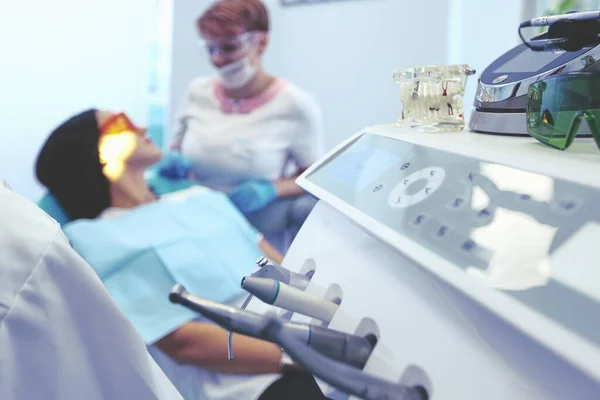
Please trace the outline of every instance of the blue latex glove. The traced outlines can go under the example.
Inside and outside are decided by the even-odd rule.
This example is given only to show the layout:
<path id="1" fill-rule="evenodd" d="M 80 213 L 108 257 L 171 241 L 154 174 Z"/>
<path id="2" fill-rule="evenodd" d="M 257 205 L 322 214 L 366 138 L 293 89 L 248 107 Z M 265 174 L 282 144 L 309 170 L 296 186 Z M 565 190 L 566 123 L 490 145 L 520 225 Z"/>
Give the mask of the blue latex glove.
<path id="1" fill-rule="evenodd" d="M 197 184 L 193 180 L 187 179 L 174 179 L 166 178 L 157 174 L 146 179 L 148 184 L 156 196 L 160 196 L 186 189 Z"/>
<path id="2" fill-rule="evenodd" d="M 255 180 L 242 183 L 231 190 L 228 194 L 229 199 L 244 213 L 249 213 L 262 209 L 275 200 L 277 197 L 276 189 L 272 182 L 264 180 Z"/>
<path id="3" fill-rule="evenodd" d="M 165 154 L 161 160 L 158 165 L 158 174 L 165 178 L 177 180 L 187 178 L 189 172 L 191 167 L 191 163 L 186 159 L 178 152 L 170 152 Z"/>

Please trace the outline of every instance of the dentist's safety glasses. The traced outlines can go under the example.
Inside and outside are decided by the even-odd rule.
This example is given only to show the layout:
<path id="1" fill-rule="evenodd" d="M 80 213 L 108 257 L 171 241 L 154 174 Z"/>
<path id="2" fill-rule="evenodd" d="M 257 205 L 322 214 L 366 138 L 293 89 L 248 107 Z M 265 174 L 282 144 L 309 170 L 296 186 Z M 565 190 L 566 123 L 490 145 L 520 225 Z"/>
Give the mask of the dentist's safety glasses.
<path id="1" fill-rule="evenodd" d="M 100 160 L 103 165 L 103 172 L 108 179 L 113 182 L 118 180 L 123 174 L 125 170 L 125 163 L 136 150 L 138 142 L 138 129 L 124 113 L 120 113 L 113 116 L 102 125 L 100 130 L 101 134 L 99 142 L 99 152 Z"/>
<path id="2" fill-rule="evenodd" d="M 572 143 L 582 122 L 586 121 L 599 149 L 600 145 L 600 73 L 574 73 L 554 76 L 539 81 L 531 85 L 528 90 L 527 106 L 526 110 L 527 126 L 528 133 L 541 142 L 561 150 L 567 149 Z"/>
<path id="3" fill-rule="evenodd" d="M 258 32 L 245 32 L 235 37 L 221 40 L 201 40 L 202 47 L 206 49 L 211 57 L 219 55 L 229 58 L 234 58 L 243 56 L 248 53 L 255 38 Z"/>

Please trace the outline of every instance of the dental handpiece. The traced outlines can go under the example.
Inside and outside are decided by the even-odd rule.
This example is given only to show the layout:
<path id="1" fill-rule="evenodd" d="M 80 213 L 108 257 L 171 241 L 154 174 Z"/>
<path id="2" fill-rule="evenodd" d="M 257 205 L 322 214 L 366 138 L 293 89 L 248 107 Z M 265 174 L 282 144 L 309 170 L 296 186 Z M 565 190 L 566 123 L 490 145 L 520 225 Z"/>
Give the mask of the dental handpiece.
<path id="1" fill-rule="evenodd" d="M 261 278 L 267 278 L 274 279 L 301 290 L 305 290 L 314 274 L 314 271 L 310 271 L 305 275 L 299 273 L 293 272 L 265 257 L 261 257 L 256 263 L 262 268 L 251 275 L 252 277 Z"/>
<path id="2" fill-rule="evenodd" d="M 265 257 L 261 257 L 255 263 L 261 268 L 250 275 L 253 277 L 274 279 L 283 282 L 299 289 L 304 290 L 308 285 L 315 271 L 310 271 L 305 275 L 293 272 Z M 253 295 L 249 294 L 241 306 L 242 311 L 246 309 L 253 297 Z M 230 332 L 229 339 L 229 348 L 228 355 L 230 361 L 234 358 L 231 344 L 232 339 Z"/>
<path id="3" fill-rule="evenodd" d="M 571 13 L 548 16 L 543 16 L 534 18 L 527 21 L 521 24 L 523 27 L 548 26 L 553 24 L 559 21 L 577 21 L 600 20 L 600 11 L 596 10 L 595 11 L 591 11 L 575 12 Z"/>
<path id="4" fill-rule="evenodd" d="M 279 319 L 273 317 L 265 318 L 267 322 L 264 326 L 264 334 L 281 346 L 297 363 L 320 379 L 351 395 L 357 396 L 366 400 L 429 400 L 429 394 L 423 386 L 410 386 L 385 380 L 366 373 L 359 369 L 329 359 L 313 349 L 307 348 L 284 329 L 284 323 Z"/>
<path id="5" fill-rule="evenodd" d="M 310 293 L 306 292 L 272 279 L 248 277 L 242 279 L 241 287 L 254 296 L 266 303 L 287 310 L 320 320 L 329 323 L 333 317 L 338 308 L 337 304 L 322 299 Z"/>
<path id="6" fill-rule="evenodd" d="M 310 271 L 305 275 L 293 272 L 265 257 L 262 257 L 257 260 L 256 264 L 261 268 L 250 275 L 253 277 L 260 278 L 270 278 L 284 283 L 302 290 L 306 289 L 315 271 Z M 250 293 L 240 308 L 244 309 L 247 307 L 253 295 Z"/>
<path id="7" fill-rule="evenodd" d="M 334 360 L 362 369 L 366 363 L 375 345 L 366 338 L 321 327 L 291 322 L 283 322 L 282 329 L 297 340 L 305 345 Z M 236 308 L 211 301 L 188 293 L 182 285 L 175 285 L 169 296 L 171 302 L 183 305 L 199 313 L 227 330 L 268 341 L 274 341 L 264 333 L 264 328 L 267 317 L 252 312 L 240 310 Z"/>

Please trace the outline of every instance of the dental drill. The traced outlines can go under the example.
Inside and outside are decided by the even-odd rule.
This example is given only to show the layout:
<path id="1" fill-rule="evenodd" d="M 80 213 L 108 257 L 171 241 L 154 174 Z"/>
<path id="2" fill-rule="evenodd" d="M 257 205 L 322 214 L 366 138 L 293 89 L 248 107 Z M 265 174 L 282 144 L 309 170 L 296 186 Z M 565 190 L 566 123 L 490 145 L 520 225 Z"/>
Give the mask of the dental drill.
<path id="1" fill-rule="evenodd" d="M 366 363 L 374 347 L 374 343 L 370 342 L 367 338 L 317 326 L 290 322 L 284 322 L 281 329 L 301 343 L 336 361 L 362 369 Z M 265 335 L 263 330 L 267 317 L 262 315 L 214 302 L 189 293 L 182 285 L 175 285 L 169 296 L 171 302 L 185 306 L 199 313 L 227 330 L 268 341 L 274 341 L 270 337 Z"/>
<path id="2" fill-rule="evenodd" d="M 332 302 L 320 298 L 314 295 L 273 279 L 248 277 L 242 279 L 241 287 L 254 296 L 266 303 L 287 310 L 320 320 L 329 323 L 333 317 L 339 306 Z"/>
<path id="3" fill-rule="evenodd" d="M 265 257 L 261 257 L 255 263 L 261 268 L 250 275 L 253 277 L 260 278 L 268 278 L 276 280 L 297 288 L 303 290 L 307 287 L 315 271 L 310 271 L 305 275 L 300 274 L 293 272 Z M 229 344 L 228 349 L 228 359 L 233 360 L 234 356 L 232 350 L 232 336 L 230 331 L 228 339 Z M 253 297 L 253 295 L 249 294 L 241 306 L 242 311 L 246 309 Z"/>
<path id="4" fill-rule="evenodd" d="M 267 323 L 264 325 L 263 334 L 279 344 L 297 363 L 317 377 L 348 394 L 356 396 L 366 400 L 429 400 L 429 394 L 423 386 L 410 386 L 381 379 L 366 373 L 359 369 L 346 365 L 325 357 L 315 350 L 305 346 L 284 329 L 284 322 L 274 317 L 266 318 Z"/>
<path id="5" fill-rule="evenodd" d="M 255 263 L 261 268 L 250 275 L 253 277 L 258 278 L 267 278 L 279 281 L 301 290 L 305 290 L 314 274 L 314 271 L 310 271 L 305 275 L 293 272 L 265 257 L 262 257 Z M 245 309 L 253 296 L 251 293 L 244 302 L 241 308 Z"/>

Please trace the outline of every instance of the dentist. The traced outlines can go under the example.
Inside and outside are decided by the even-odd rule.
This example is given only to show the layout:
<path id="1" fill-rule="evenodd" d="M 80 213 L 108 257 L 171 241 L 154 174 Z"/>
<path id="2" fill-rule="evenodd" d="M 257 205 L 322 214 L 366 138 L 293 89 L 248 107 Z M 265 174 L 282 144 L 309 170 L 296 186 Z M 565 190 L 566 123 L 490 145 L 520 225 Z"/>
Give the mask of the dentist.
<path id="1" fill-rule="evenodd" d="M 221 0 L 214 3 L 197 21 L 197 29 L 207 51 L 210 61 L 217 71 L 217 78 L 198 78 L 192 81 L 177 116 L 171 149 L 181 154 L 191 165 L 191 175 L 199 184 L 228 193 L 230 198 L 256 228 L 281 251 L 285 252 L 286 243 L 282 236 L 287 231 L 293 237 L 314 206 L 315 200 L 295 183 L 295 179 L 322 154 L 323 130 L 320 109 L 311 95 L 287 81 L 269 74 L 263 68 L 262 59 L 269 40 L 269 16 L 265 5 L 259 0 Z M 168 175 L 177 169 L 164 168 L 161 174 Z"/>

